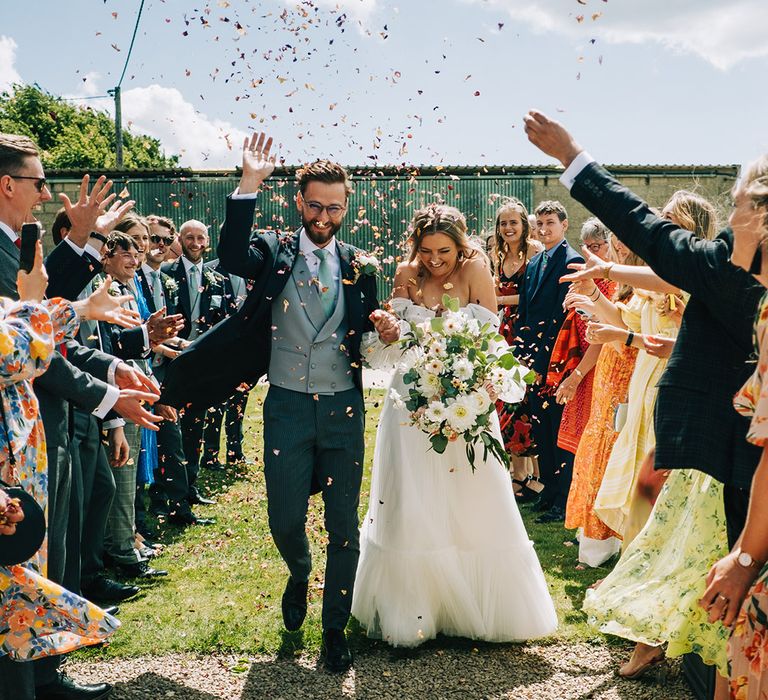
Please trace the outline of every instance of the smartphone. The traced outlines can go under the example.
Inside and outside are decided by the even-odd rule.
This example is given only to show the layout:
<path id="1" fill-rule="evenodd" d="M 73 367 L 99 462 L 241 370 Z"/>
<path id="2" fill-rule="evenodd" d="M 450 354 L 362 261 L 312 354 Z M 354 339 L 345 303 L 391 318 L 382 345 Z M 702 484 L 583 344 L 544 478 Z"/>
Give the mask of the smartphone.
<path id="1" fill-rule="evenodd" d="M 33 269 L 37 241 L 41 238 L 42 232 L 42 225 L 38 222 L 26 223 L 22 226 L 20 240 L 20 249 L 19 270 L 29 273 Z"/>

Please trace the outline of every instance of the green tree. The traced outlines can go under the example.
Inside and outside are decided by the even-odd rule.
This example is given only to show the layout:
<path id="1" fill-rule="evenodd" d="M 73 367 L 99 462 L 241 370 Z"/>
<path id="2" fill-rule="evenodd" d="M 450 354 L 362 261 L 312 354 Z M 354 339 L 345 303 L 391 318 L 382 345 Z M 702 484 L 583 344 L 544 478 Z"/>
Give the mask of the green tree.
<path id="1" fill-rule="evenodd" d="M 107 113 L 71 104 L 43 90 L 38 85 L 15 85 L 10 92 L 0 93 L 0 132 L 24 134 L 34 139 L 42 151 L 41 158 L 44 166 L 52 169 L 107 170 L 115 168 L 115 133 L 113 120 Z M 123 133 L 123 160 L 125 169 L 165 169 L 177 167 L 179 159 L 177 155 L 165 156 L 160 140 L 141 134 L 135 134 L 124 128 Z"/>

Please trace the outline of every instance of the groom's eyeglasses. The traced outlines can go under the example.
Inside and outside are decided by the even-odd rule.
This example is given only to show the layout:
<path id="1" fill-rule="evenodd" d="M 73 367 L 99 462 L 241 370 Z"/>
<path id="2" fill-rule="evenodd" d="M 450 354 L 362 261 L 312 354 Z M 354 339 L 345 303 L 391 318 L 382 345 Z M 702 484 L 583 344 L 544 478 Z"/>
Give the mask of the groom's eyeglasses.
<path id="1" fill-rule="evenodd" d="M 15 179 L 34 180 L 34 185 L 38 192 L 42 193 L 43 190 L 46 186 L 47 182 L 45 177 L 26 176 L 14 175 L 10 175 L 11 178 Z"/>
<path id="2" fill-rule="evenodd" d="M 329 205 L 325 206 L 315 201 L 304 201 L 304 203 L 311 212 L 316 215 L 320 215 L 324 211 L 326 211 L 330 217 L 334 218 L 343 213 L 346 209 L 346 207 L 336 204 Z"/>

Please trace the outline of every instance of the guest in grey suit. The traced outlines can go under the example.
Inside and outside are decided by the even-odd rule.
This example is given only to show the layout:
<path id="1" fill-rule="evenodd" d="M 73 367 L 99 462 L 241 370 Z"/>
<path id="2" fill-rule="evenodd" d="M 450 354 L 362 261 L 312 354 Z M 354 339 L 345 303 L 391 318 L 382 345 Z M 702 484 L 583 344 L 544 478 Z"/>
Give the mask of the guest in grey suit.
<path id="1" fill-rule="evenodd" d="M 227 342 L 233 351 L 238 344 L 247 348 L 247 353 L 230 355 L 221 377 L 226 388 L 266 369 L 270 385 L 264 408 L 264 449 L 269 521 L 273 538 L 291 573 L 281 602 L 285 628 L 296 631 L 305 619 L 311 560 L 305 525 L 313 477 L 322 487 L 328 538 L 323 605 L 323 651 L 326 669 L 343 673 L 353 663 L 344 632 L 349 617 L 359 550 L 358 507 L 364 457 L 364 403 L 362 393 L 360 342 L 363 332 L 377 330 L 383 342 L 394 342 L 400 337 L 397 319 L 378 308 L 375 276 L 362 274 L 355 260 L 360 251 L 336 239 L 347 209 L 350 187 L 346 171 L 336 163 L 319 160 L 302 170 L 296 202 L 304 226 L 294 233 L 270 232 L 251 233 L 257 192 L 274 168 L 274 157 L 269 156 L 272 140 L 261 134 L 244 143 L 242 177 L 237 191 L 227 200 L 227 216 L 221 231 L 218 253 L 225 270 L 252 281 L 253 287 L 240 311 L 189 348 L 191 362 L 205 361 L 205 353 L 195 349 Z"/>

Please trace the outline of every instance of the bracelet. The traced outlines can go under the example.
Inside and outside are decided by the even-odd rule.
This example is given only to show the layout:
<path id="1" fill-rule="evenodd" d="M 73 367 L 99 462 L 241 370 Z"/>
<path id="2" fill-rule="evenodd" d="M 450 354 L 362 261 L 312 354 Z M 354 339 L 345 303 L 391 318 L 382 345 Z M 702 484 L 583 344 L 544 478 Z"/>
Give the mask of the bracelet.
<path id="1" fill-rule="evenodd" d="M 625 344 L 627 347 L 631 347 L 635 336 L 635 333 L 629 329 L 628 333 L 626 341 L 625 339 Z"/>
<path id="2" fill-rule="evenodd" d="M 608 280 L 610 280 L 610 272 L 615 263 L 613 262 L 609 262 L 606 267 L 604 271 L 604 278 Z"/>
<path id="3" fill-rule="evenodd" d="M 592 302 L 596 301 L 599 297 L 601 293 L 599 287 L 596 286 L 595 295 L 594 297 L 590 297 L 589 301 L 590 300 Z"/>
<path id="4" fill-rule="evenodd" d="M 580 379 L 584 379 L 584 375 L 578 368 L 574 368 L 573 373 L 577 375 Z"/>
<path id="5" fill-rule="evenodd" d="M 89 237 L 94 238 L 100 241 L 105 245 L 107 241 L 107 237 L 100 233 L 94 231 L 90 233 Z"/>

